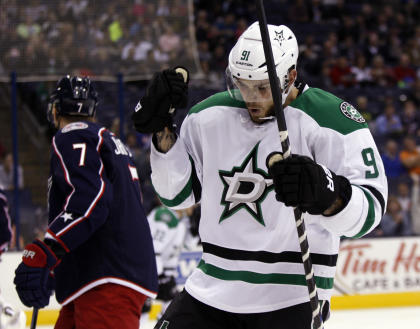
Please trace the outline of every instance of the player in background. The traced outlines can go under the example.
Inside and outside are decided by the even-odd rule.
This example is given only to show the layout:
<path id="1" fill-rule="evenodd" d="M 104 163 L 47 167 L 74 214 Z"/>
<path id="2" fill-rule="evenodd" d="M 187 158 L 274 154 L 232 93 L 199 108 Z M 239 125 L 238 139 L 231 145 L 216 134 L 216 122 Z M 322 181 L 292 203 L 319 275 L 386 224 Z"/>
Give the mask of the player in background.
<path id="1" fill-rule="evenodd" d="M 380 156 L 365 120 L 351 104 L 323 90 L 311 87 L 297 80 L 298 43 L 292 31 L 287 26 L 268 26 L 293 156 L 281 161 L 272 161 L 281 149 L 279 134 L 273 111 L 273 103 L 259 26 L 254 22 L 240 37 L 230 52 L 226 77 L 228 90 L 214 95 L 193 106 L 184 120 L 178 137 L 172 128 L 169 110 L 173 102 L 186 95 L 182 81 L 172 70 L 165 70 L 155 76 L 132 117 L 137 130 L 154 132 L 151 150 L 152 183 L 164 205 L 177 209 L 188 207 L 201 200 L 200 235 L 203 247 L 202 259 L 185 284 L 185 289 L 176 296 L 154 328 L 160 329 L 266 329 L 310 329 L 312 317 L 294 216 L 293 206 L 303 210 L 323 320 L 327 320 L 341 236 L 359 238 L 377 227 L 386 208 L 387 182 Z"/>
<path id="2" fill-rule="evenodd" d="M 24 329 L 26 322 L 26 317 L 24 312 L 20 310 L 17 310 L 6 302 L 1 295 L 1 288 L 0 291 L 0 329 Z M 8 206 L 8 200 L 1 187 L 0 188 L 0 273 L 1 271 L 1 256 L 7 249 L 12 237 L 11 219 L 10 218 Z"/>
<path id="3" fill-rule="evenodd" d="M 176 281 L 179 257 L 183 247 L 187 232 L 187 227 L 184 221 L 183 210 L 171 211 L 168 207 L 160 206 L 153 209 L 148 216 L 149 223 L 153 239 L 154 248 L 156 256 L 156 260 L 159 284 L 157 299 L 162 301 L 162 313 L 169 303 L 178 292 Z"/>
<path id="4" fill-rule="evenodd" d="M 7 198 L 3 190 L 0 186 L 0 259 L 3 252 L 7 251 L 8 246 L 12 238 L 12 231 L 10 215 L 9 216 L 8 202 Z"/>
<path id="5" fill-rule="evenodd" d="M 17 267 L 14 281 L 20 299 L 26 306 L 41 308 L 47 305 L 55 282 L 55 292 L 57 300 L 62 305 L 55 329 L 102 328 L 117 328 L 138 329 L 142 306 L 147 297 L 155 297 L 158 289 L 155 257 L 149 225 L 141 203 L 140 187 L 137 172 L 127 147 L 111 132 L 95 123 L 94 119 L 98 98 L 89 78 L 65 76 L 60 80 L 50 99 L 49 116 L 58 131 L 53 138 L 49 184 L 49 225 L 43 241 L 37 240 L 25 247 L 21 264 Z"/>

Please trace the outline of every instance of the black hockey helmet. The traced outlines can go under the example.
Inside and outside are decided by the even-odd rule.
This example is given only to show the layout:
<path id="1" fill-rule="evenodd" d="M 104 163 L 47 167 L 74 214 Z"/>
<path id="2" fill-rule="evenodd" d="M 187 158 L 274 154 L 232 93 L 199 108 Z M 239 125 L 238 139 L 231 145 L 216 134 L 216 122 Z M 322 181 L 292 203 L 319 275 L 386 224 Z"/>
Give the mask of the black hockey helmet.
<path id="1" fill-rule="evenodd" d="M 82 116 L 91 117 L 95 115 L 96 108 L 98 101 L 98 95 L 88 77 L 80 77 L 76 76 L 72 77 L 68 75 L 59 80 L 56 88 L 50 96 L 48 107 L 48 120 L 52 123 L 52 109 L 54 105 L 58 115 L 65 116 Z"/>

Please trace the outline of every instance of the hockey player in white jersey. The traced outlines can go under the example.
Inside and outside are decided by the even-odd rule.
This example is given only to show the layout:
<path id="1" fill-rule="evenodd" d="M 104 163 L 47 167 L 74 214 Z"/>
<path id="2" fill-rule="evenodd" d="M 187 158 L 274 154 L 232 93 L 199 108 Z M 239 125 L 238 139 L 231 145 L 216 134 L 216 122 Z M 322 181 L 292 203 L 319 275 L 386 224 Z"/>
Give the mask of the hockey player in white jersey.
<path id="1" fill-rule="evenodd" d="M 360 238 L 378 225 L 385 209 L 387 197 L 387 183 L 382 162 L 365 120 L 351 104 L 323 90 L 311 87 L 297 80 L 298 43 L 292 31 L 285 26 L 268 26 L 293 155 L 266 167 L 272 153 L 281 150 L 261 38 L 258 24 L 254 23 L 241 36 L 229 54 L 229 62 L 226 74 L 229 90 L 214 95 L 192 107 L 184 121 L 178 136 L 172 127 L 169 109 L 183 103 L 179 100 L 187 95 L 182 79 L 172 70 L 163 71 L 153 78 L 133 117 L 136 129 L 154 133 L 151 154 L 152 182 L 163 203 L 174 209 L 185 208 L 201 200 L 201 217 L 199 231 L 203 247 L 202 260 L 186 282 L 185 288 L 173 301 L 154 328 L 175 329 L 310 329 L 312 316 L 294 217 L 293 206 L 303 210 L 323 320 L 327 320 L 341 236 Z"/>
<path id="2" fill-rule="evenodd" d="M 178 211 L 172 211 L 163 205 L 153 209 L 147 217 L 148 219 L 153 239 L 153 243 L 156 256 L 156 261 L 159 283 L 159 288 L 157 298 L 162 301 L 162 312 L 166 309 L 167 304 L 171 301 L 178 292 L 176 283 L 178 260 L 186 237 L 187 227 L 183 221 Z"/>

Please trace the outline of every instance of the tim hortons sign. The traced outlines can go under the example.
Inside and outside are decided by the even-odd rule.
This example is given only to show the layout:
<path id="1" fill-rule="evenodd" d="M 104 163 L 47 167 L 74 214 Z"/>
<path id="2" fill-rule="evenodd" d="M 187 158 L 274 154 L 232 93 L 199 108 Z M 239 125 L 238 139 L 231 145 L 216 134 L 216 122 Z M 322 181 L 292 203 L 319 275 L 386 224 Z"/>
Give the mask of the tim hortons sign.
<path id="1" fill-rule="evenodd" d="M 334 285 L 337 294 L 367 294 L 401 292 L 420 291 L 420 237 L 410 237 L 408 238 L 386 238 L 351 240 L 344 240 L 341 244 Z"/>

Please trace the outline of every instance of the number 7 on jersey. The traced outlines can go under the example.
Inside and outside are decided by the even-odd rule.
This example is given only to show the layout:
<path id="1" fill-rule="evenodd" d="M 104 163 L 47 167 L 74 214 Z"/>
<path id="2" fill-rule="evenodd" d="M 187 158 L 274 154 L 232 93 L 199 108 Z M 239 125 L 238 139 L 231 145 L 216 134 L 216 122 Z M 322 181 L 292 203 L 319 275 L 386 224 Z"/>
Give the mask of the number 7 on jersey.
<path id="1" fill-rule="evenodd" d="M 73 144 L 73 149 L 81 149 L 79 164 L 79 166 L 84 166 L 85 162 L 86 152 L 86 143 L 77 143 Z"/>

